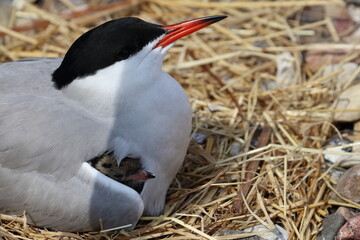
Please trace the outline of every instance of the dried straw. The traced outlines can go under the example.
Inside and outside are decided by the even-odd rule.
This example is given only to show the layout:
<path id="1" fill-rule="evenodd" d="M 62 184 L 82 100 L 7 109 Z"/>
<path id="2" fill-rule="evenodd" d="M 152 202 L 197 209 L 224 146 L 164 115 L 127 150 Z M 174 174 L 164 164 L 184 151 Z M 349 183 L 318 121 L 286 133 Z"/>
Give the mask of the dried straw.
<path id="1" fill-rule="evenodd" d="M 359 208 L 358 204 L 352 202 L 340 203 L 329 199 L 329 193 L 334 190 L 335 182 L 330 179 L 324 166 L 323 153 L 334 152 L 321 150 L 321 146 L 334 130 L 331 123 L 334 112 L 328 109 L 336 95 L 333 78 L 342 72 L 341 68 L 326 75 L 321 74 L 322 68 L 313 73 L 302 61 L 300 56 L 304 51 L 319 50 L 333 50 L 354 51 L 360 49 L 358 44 L 341 43 L 341 38 L 328 18 L 306 24 L 301 23 L 296 16 L 307 6 L 335 5 L 340 7 L 344 4 L 342 0 L 294 1 L 206 1 L 176 0 L 172 1 L 158 0 L 134 1 L 128 0 L 104 5 L 100 0 L 87 1 L 92 5 L 84 10 L 79 10 L 68 1 L 62 0 L 69 12 L 61 13 L 50 13 L 27 2 L 22 10 L 16 11 L 15 23 L 22 18 L 20 12 L 26 13 L 34 19 L 22 26 L 0 26 L 0 36 L 3 43 L 0 47 L 0 61 L 5 62 L 27 57 L 63 56 L 70 44 L 81 34 L 88 29 L 111 18 L 131 15 L 162 24 L 170 24 L 200 16 L 224 14 L 229 15 L 227 19 L 178 42 L 165 59 L 164 68 L 180 82 L 190 97 L 193 110 L 193 137 L 200 133 L 207 137 L 203 143 L 191 142 L 184 165 L 169 190 L 164 215 L 157 217 L 143 217 L 135 230 L 131 233 L 120 230 L 103 233 L 86 233 L 78 234 L 52 231 L 27 225 L 25 217 L 0 215 L 0 238 L 7 239 L 125 239 L 146 239 L 161 238 L 184 239 L 233 239 L 255 234 L 238 232 L 232 236 L 223 235 L 225 230 L 243 230 L 256 225 L 264 225 L 270 230 L 277 224 L 283 227 L 290 235 L 289 239 L 315 239 L 322 227 L 322 219 L 328 215 L 332 206 L 345 206 Z M 275 79 L 278 60 L 288 60 L 294 64 L 294 84 L 284 88 L 263 92 L 262 84 Z M 301 39 L 313 36 L 319 30 L 329 35 L 328 43 L 316 42 L 303 43 Z M 259 141 L 259 132 L 268 129 L 266 140 L 259 146 L 251 141 Z M 355 51 L 341 61 L 345 63 L 359 56 Z M 348 80 L 347 87 L 352 83 L 360 68 Z M 291 58 L 279 56 L 283 51 L 289 51 Z"/>

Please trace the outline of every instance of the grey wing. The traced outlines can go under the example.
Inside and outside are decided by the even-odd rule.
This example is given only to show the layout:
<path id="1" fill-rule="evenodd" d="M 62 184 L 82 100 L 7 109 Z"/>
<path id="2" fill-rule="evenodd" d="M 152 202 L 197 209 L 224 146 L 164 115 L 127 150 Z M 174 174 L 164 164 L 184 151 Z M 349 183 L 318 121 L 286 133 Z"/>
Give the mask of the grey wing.
<path id="1" fill-rule="evenodd" d="M 54 88 L 51 80 L 51 76 L 55 69 L 61 64 L 62 58 L 31 58 L 29 59 L 24 59 L 16 62 L 12 62 L 4 63 L 0 64 L 0 94 L 16 93 L 21 94 L 28 94 L 38 96 L 46 96 L 53 97 L 62 95 L 62 93 Z"/>
<path id="2" fill-rule="evenodd" d="M 61 178 L 68 178 L 74 175 L 78 170 L 82 163 L 106 151 L 108 146 L 108 141 L 110 132 L 106 124 L 96 119 L 90 114 L 80 107 L 72 104 L 70 100 L 38 96 L 11 94 L 4 94 L 0 96 L 0 165 L 5 168 L 16 169 L 21 172 L 35 171 L 41 173 L 55 174 Z"/>
<path id="3" fill-rule="evenodd" d="M 26 59 L 16 62 L 5 63 L 0 65 L 0 164 L 5 167 L 15 169 L 19 171 L 37 171 L 43 173 L 59 173 L 63 178 L 70 177 L 79 167 L 81 163 L 106 151 L 110 129 L 107 124 L 101 122 L 80 106 L 63 96 L 62 92 L 54 88 L 51 79 L 51 74 L 61 63 L 62 58 L 36 58 L 32 59 Z"/>
<path id="4" fill-rule="evenodd" d="M 31 59 L 24 61 L 0 65 L 0 213 L 18 214 L 26 210 L 29 222 L 41 226 L 56 228 L 67 231 L 79 231 L 98 230 L 100 217 L 105 227 L 113 227 L 132 223 L 132 229 L 143 212 L 143 204 L 140 196 L 133 190 L 104 176 L 92 168 L 85 162 L 108 150 L 111 128 L 109 124 L 98 119 L 74 102 L 64 97 L 61 93 L 52 87 L 51 73 L 60 63 L 59 59 Z"/>

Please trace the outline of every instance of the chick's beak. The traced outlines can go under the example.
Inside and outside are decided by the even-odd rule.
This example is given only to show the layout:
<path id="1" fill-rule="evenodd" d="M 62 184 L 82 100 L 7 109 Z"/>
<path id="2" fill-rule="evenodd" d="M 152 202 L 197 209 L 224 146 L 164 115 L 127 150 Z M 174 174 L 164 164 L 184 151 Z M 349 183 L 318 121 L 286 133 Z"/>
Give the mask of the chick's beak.
<path id="1" fill-rule="evenodd" d="M 163 26 L 163 29 L 165 29 L 167 33 L 166 34 L 157 44 L 154 48 L 161 47 L 165 47 L 179 39 L 212 24 L 221 20 L 227 17 L 228 16 L 222 15 L 218 15 L 216 16 L 209 16 L 186 21 L 179 23 L 171 25 L 165 26 Z"/>
<path id="2" fill-rule="evenodd" d="M 143 170 L 141 170 L 132 175 L 127 176 L 122 179 L 122 181 L 139 180 L 144 180 L 144 181 L 155 178 L 155 175 L 153 173 Z"/>

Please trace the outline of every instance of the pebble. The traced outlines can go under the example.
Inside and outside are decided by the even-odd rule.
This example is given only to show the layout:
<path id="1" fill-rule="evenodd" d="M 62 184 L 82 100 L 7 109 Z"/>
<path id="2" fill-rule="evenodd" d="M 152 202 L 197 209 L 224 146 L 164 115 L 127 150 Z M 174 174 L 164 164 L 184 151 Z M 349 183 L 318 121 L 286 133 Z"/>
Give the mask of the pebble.
<path id="1" fill-rule="evenodd" d="M 323 71 L 322 75 L 325 76 L 331 73 L 340 69 L 344 70 L 343 71 L 337 75 L 331 78 L 331 79 L 335 84 L 336 91 L 337 90 L 343 90 L 344 86 L 346 86 L 347 83 L 350 77 L 351 77 L 358 67 L 358 64 L 353 62 L 347 62 L 349 63 L 341 64 L 331 64 L 326 66 Z"/>
<path id="2" fill-rule="evenodd" d="M 336 163 L 338 167 L 345 168 L 350 168 L 356 165 L 360 164 L 360 143 L 357 135 L 353 137 L 358 138 L 353 142 L 346 137 L 341 137 L 337 134 L 336 134 L 328 140 L 325 144 L 324 148 L 327 152 L 323 155 L 326 162 L 330 164 L 334 164 Z M 333 168 L 330 172 L 332 175 L 333 171 L 336 175 L 339 172 Z M 355 155 L 347 155 L 344 153 L 358 153 Z M 348 145 L 354 142 L 354 146 L 350 146 Z M 345 146 L 341 148 L 340 146 Z"/>
<path id="3" fill-rule="evenodd" d="M 333 148 L 340 146 L 349 144 L 353 143 L 350 140 L 344 137 L 339 136 L 338 134 L 334 134 L 325 144 L 325 145 L 324 149 L 327 150 L 334 152 L 340 152 L 338 153 L 345 152 L 352 152 L 352 147 L 340 148 Z M 341 154 L 329 153 L 325 153 L 324 155 L 324 159 L 328 162 L 333 163 L 338 162 L 342 156 Z"/>
<path id="4" fill-rule="evenodd" d="M 320 235 L 317 238 L 317 240 L 330 240 L 335 239 L 336 236 L 339 230 L 343 225 L 346 221 L 344 217 L 339 213 L 335 212 L 336 213 L 331 214 L 323 220 L 323 230 L 322 230 Z"/>
<path id="5" fill-rule="evenodd" d="M 330 108 L 337 111 L 334 114 L 334 121 L 349 122 L 356 121 L 360 120 L 360 111 L 345 111 L 348 110 L 360 109 L 360 101 L 359 96 L 360 88 L 360 84 L 356 84 L 348 88 L 342 92 L 334 102 L 334 104 Z"/>
<path id="6" fill-rule="evenodd" d="M 342 215 L 345 219 L 347 221 L 357 215 L 356 214 L 356 213 L 351 210 L 350 208 L 344 207 L 342 207 L 342 206 L 338 208 L 336 212 Z"/>
<path id="7" fill-rule="evenodd" d="M 336 240 L 359 240 L 360 238 L 360 214 L 359 214 L 354 217 L 348 220 L 345 224 L 338 232 L 337 237 L 336 235 Z"/>
<path id="8" fill-rule="evenodd" d="M 262 225 L 258 225 L 253 227 L 248 228 L 243 231 L 233 230 L 225 230 L 220 233 L 221 236 L 228 236 L 244 234 L 248 233 L 252 233 L 256 234 L 255 236 L 236 238 L 234 239 L 249 240 L 284 240 L 288 239 L 289 235 L 286 231 L 286 230 L 276 224 L 275 226 L 275 230 L 272 232 L 263 232 L 270 229 Z"/>
<path id="9" fill-rule="evenodd" d="M 351 168 L 344 172 L 344 173 L 340 178 L 339 182 L 337 184 L 336 189 L 339 194 L 344 197 L 353 201 L 360 204 L 360 165 L 356 165 Z M 339 202 L 343 202 L 343 200 L 338 197 L 335 193 L 331 193 L 331 199 L 332 199 Z"/>

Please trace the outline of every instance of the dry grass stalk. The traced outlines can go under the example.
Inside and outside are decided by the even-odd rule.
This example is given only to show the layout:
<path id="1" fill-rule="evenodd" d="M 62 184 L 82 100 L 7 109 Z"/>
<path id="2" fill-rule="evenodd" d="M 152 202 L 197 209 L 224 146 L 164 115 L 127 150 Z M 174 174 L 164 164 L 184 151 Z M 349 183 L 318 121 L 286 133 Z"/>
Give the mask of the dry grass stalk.
<path id="1" fill-rule="evenodd" d="M 330 123 L 333 111 L 329 110 L 330 103 L 336 96 L 333 77 L 341 73 L 342 68 L 323 76 L 321 67 L 316 73 L 303 66 L 300 55 L 303 51 L 318 50 L 360 50 L 359 45 L 344 44 L 327 18 L 313 23 L 301 24 L 295 16 L 306 6 L 331 4 L 342 5 L 344 1 L 249 1 L 235 2 L 165 1 L 161 0 L 127 1 L 112 4 L 98 5 L 99 0 L 92 0 L 88 9 L 64 15 L 51 14 L 28 3 L 23 10 L 36 16 L 36 20 L 31 20 L 24 26 L 0 26 L 0 38 L 7 36 L 0 48 L 0 61 L 4 62 L 27 57 L 54 56 L 61 57 L 73 41 L 87 29 L 115 16 L 132 15 L 151 21 L 167 24 L 205 15 L 226 14 L 228 19 L 177 43 L 165 59 L 165 69 L 180 82 L 190 96 L 193 109 L 193 136 L 200 133 L 207 136 L 206 142 L 198 144 L 192 141 L 184 166 L 170 188 L 164 215 L 159 217 L 143 217 L 134 232 L 115 231 L 104 233 L 88 233 L 78 234 L 59 232 L 28 226 L 24 217 L 0 215 L 0 236 L 5 239 L 116 239 L 146 239 L 161 238 L 184 239 L 231 239 L 253 235 L 255 233 L 243 233 L 231 236 L 223 236 L 223 230 L 244 230 L 249 227 L 262 224 L 272 230 L 275 224 L 283 226 L 290 235 L 289 239 L 315 239 L 321 227 L 321 220 L 328 215 L 329 207 L 339 205 L 359 208 L 358 204 L 350 202 L 340 203 L 329 200 L 329 194 L 335 183 L 329 179 L 327 171 L 323 169 L 324 163 L 322 154 L 335 152 L 321 150 L 321 146 L 334 130 Z M 263 83 L 276 79 L 276 62 L 283 51 L 288 51 L 295 66 L 295 84 L 286 88 L 263 92 Z M 256 129 L 266 122 L 272 131 L 266 146 L 255 148 L 251 144 L 251 139 L 258 140 Z M 320 30 L 326 32 L 330 39 L 328 43 L 313 42 L 305 44 L 300 41 Z M 242 214 L 232 212 L 236 197 L 240 197 L 245 207 Z M 342 60 L 343 64 L 357 58 L 359 54 L 351 54 Z M 352 83 L 360 68 L 348 80 L 347 86 Z M 238 190 L 247 187 L 247 194 L 238 195 Z M 71 11 L 75 7 L 63 0 Z M 348 156 L 354 153 L 341 153 Z"/>
<path id="2" fill-rule="evenodd" d="M 212 8 L 218 9 L 231 8 L 252 8 L 275 7 L 295 7 L 302 6 L 300 7 L 310 6 L 327 5 L 331 4 L 338 5 L 343 5 L 345 2 L 338 0 L 333 0 L 325 1 L 327 0 L 303 1 L 283 1 L 279 2 L 269 1 L 255 1 L 257 2 L 252 1 L 230 2 L 202 2 L 187 0 L 175 0 L 171 1 L 161 0 L 145 0 L 163 5 L 174 7 L 180 6 L 184 6 L 198 8 L 207 8 L 205 9 Z"/>

